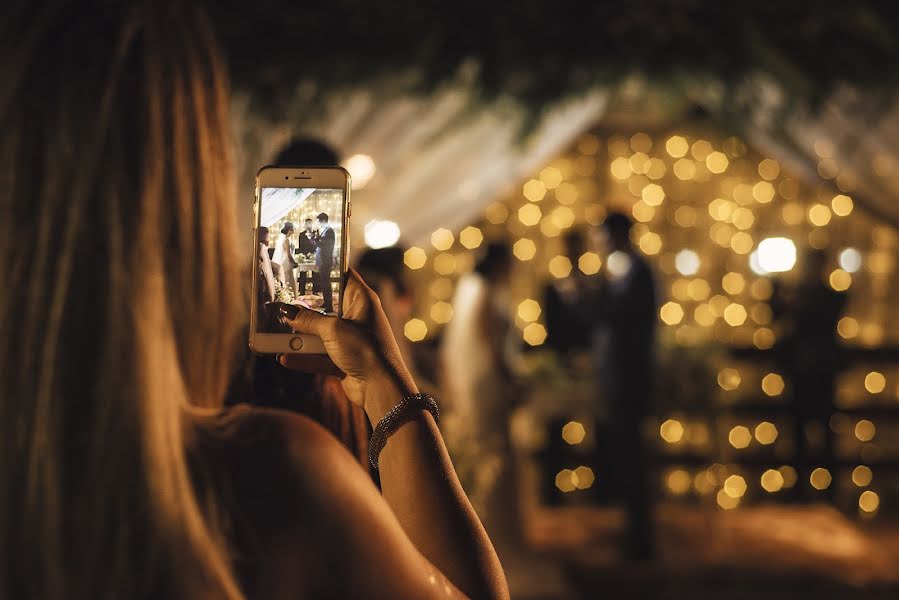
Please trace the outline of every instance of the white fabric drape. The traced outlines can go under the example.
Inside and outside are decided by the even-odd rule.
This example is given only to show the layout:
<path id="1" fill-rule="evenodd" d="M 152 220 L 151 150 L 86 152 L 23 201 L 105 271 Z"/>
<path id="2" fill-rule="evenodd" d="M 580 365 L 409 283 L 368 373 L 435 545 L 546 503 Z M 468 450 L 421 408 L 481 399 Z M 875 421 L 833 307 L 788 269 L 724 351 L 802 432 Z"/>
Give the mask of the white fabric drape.
<path id="1" fill-rule="evenodd" d="M 314 188 L 265 188 L 262 193 L 261 210 L 261 225 L 267 227 L 277 223 L 292 210 L 307 198 L 314 190 Z"/>

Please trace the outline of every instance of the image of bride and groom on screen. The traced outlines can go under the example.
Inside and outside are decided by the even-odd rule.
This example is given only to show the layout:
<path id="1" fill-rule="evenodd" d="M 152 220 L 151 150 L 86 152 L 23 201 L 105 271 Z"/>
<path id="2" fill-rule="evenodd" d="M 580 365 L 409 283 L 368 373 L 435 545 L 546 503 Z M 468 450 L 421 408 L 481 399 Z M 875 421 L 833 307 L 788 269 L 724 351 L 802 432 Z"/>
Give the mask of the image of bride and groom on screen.
<path id="1" fill-rule="evenodd" d="M 263 190 L 260 221 L 258 269 L 259 287 L 260 330 L 275 332 L 282 330 L 273 315 L 267 314 L 267 305 L 273 302 L 282 302 L 333 313 L 338 299 L 332 281 L 339 251 L 340 237 L 334 226 L 340 226 L 342 219 L 334 218 L 342 208 L 342 197 L 338 190 L 320 190 L 304 188 L 276 188 Z M 295 223 L 302 218 L 303 228 L 299 231 Z M 272 245 L 274 231 L 280 232 Z M 310 214 L 316 215 L 303 218 L 301 213 Z"/>

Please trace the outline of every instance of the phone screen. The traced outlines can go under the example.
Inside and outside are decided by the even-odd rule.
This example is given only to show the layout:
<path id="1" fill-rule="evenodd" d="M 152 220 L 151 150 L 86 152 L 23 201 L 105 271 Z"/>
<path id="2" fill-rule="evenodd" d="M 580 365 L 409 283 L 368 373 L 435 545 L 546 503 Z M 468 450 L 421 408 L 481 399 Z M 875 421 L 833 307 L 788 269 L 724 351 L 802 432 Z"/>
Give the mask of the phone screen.
<path id="1" fill-rule="evenodd" d="M 259 252 L 257 259 L 257 333 L 291 333 L 280 318 L 277 302 L 301 306 L 336 315 L 340 304 L 340 289 L 342 276 L 343 232 L 345 198 L 343 189 L 323 188 L 263 187 L 260 191 L 258 234 Z"/>

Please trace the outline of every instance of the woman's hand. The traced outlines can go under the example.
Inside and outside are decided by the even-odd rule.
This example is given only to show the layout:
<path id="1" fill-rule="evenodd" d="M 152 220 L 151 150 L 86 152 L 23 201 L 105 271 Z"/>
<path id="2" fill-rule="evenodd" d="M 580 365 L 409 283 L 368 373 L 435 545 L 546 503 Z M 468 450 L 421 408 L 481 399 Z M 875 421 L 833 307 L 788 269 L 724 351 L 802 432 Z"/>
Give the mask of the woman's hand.
<path id="1" fill-rule="evenodd" d="M 295 319 L 284 319 L 296 332 L 314 335 L 322 339 L 328 356 L 293 354 L 282 355 L 279 360 L 283 366 L 297 370 L 334 372 L 333 366 L 344 374 L 343 385 L 350 400 L 372 415 L 383 411 L 379 405 L 383 392 L 387 391 L 387 402 L 394 404 L 403 396 L 417 393 L 417 388 L 403 361 L 388 321 L 377 296 L 362 280 L 356 271 L 349 270 L 343 300 L 343 318 L 329 316 L 301 307 Z"/>

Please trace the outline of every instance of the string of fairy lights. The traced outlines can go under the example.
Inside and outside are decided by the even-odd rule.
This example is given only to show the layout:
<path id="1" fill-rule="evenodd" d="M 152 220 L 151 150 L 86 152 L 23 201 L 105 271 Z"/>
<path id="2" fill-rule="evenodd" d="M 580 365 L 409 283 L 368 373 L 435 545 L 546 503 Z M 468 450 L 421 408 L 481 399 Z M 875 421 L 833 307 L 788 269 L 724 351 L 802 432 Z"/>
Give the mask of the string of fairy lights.
<path id="1" fill-rule="evenodd" d="M 847 347 L 876 348 L 899 341 L 899 319 L 889 307 L 899 290 L 894 274 L 899 234 L 855 205 L 852 199 L 854 181 L 833 161 L 834 147 L 825 140 L 815 144 L 822 184 L 811 188 L 790 175 L 789 167 L 757 154 L 739 139 L 676 132 L 644 133 L 595 132 L 581 137 L 576 144 L 520 186 L 486 208 L 482 220 L 456 232 L 438 228 L 430 237 L 430 247 L 412 247 L 405 253 L 405 264 L 424 293 L 417 300 L 417 316 L 405 324 L 405 336 L 414 343 L 435 336 L 452 317 L 451 299 L 456 278 L 473 267 L 475 251 L 487 240 L 507 240 L 516 259 L 512 275 L 510 312 L 524 344 L 539 348 L 546 339 L 539 294 L 549 280 L 566 277 L 576 269 L 589 276 L 615 267 L 598 250 L 590 249 L 573 264 L 562 252 L 561 235 L 572 227 L 583 229 L 600 223 L 609 210 L 627 211 L 634 218 L 633 241 L 656 268 L 662 298 L 659 310 L 662 349 L 752 347 L 765 351 L 773 347 L 781 333 L 769 305 L 773 276 L 793 283 L 799 275 L 805 248 L 824 249 L 831 258 L 825 278 L 832 289 L 848 293 L 848 303 L 836 332 Z M 657 439 L 661 449 L 674 457 L 660 475 L 662 488 L 669 496 L 712 498 L 721 509 L 733 509 L 752 498 L 771 497 L 800 484 L 822 492 L 836 483 L 864 516 L 879 512 L 881 492 L 870 462 L 899 454 L 895 422 L 848 416 L 868 407 L 882 411 L 896 408 L 899 395 L 898 366 L 858 364 L 839 374 L 836 384 L 837 413 L 831 420 L 840 455 L 858 460 L 845 475 L 819 467 L 803 482 L 788 461 L 759 470 L 739 467 L 741 453 L 768 452 L 774 461 L 789 454 L 789 428 L 773 409 L 769 418 L 751 420 L 744 417 L 681 414 L 675 409 L 658 419 Z M 784 375 L 763 364 L 735 360 L 719 350 L 707 354 L 718 405 L 732 407 L 744 402 L 781 402 L 790 387 Z M 554 474 L 554 485 L 565 493 L 591 488 L 597 476 L 586 464 Z M 558 434 L 572 447 L 584 443 L 585 425 L 573 419 Z M 698 469 L 675 464 L 678 453 L 696 451 L 711 457 L 710 463 Z"/>

